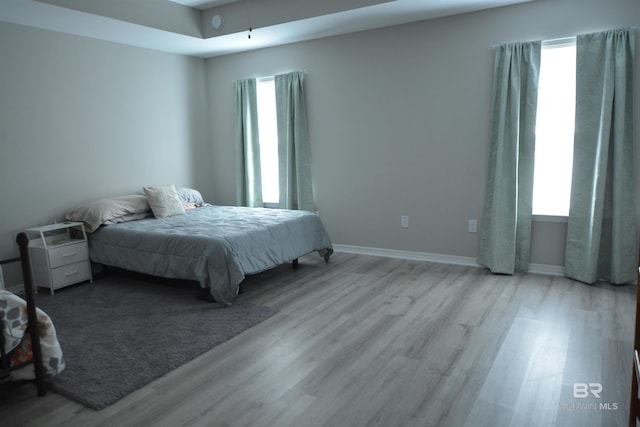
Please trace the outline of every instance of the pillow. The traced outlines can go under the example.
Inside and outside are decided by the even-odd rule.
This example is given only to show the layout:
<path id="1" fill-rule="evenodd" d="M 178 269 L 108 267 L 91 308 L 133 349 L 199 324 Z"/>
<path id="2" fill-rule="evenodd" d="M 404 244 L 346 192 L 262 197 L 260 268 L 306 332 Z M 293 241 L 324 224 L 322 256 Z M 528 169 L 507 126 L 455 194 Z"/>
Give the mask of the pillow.
<path id="1" fill-rule="evenodd" d="M 18 364 L 34 360 L 30 336 L 26 333 L 28 325 L 27 303 L 24 299 L 5 290 L 0 290 L 0 333 L 6 338 L 5 349 L 13 351 L 9 361 L 10 365 L 17 367 L 9 374 L 14 381 L 34 379 L 34 368 L 24 367 L 18 368 Z M 49 316 L 36 306 L 36 313 L 39 333 L 42 349 L 42 364 L 45 371 L 45 376 L 55 376 L 64 370 L 65 364 L 61 348 L 57 337 L 55 328 Z"/>
<path id="2" fill-rule="evenodd" d="M 86 232 L 93 232 L 101 226 L 99 225 L 107 224 L 119 218 L 127 218 L 128 215 L 146 213 L 148 216 L 151 209 L 146 197 L 142 195 L 127 195 L 123 196 L 101 199 L 87 203 L 69 211 L 66 215 L 66 219 L 72 221 L 78 221 L 86 223 Z"/>
<path id="3" fill-rule="evenodd" d="M 176 188 L 178 196 L 185 207 L 188 206 L 192 206 L 199 207 L 204 205 L 205 203 L 201 194 L 198 190 L 182 187 L 184 188 Z"/>
<path id="4" fill-rule="evenodd" d="M 168 185 L 164 186 L 152 187 L 146 186 L 142 188 L 147 198 L 152 211 L 156 218 L 163 218 L 171 216 L 180 215 L 186 213 L 174 185 Z"/>
<path id="5" fill-rule="evenodd" d="M 110 219 L 103 222 L 104 225 L 110 225 L 125 222 L 152 217 L 154 216 L 151 210 L 148 211 L 140 213 L 136 213 L 128 214 Z"/>

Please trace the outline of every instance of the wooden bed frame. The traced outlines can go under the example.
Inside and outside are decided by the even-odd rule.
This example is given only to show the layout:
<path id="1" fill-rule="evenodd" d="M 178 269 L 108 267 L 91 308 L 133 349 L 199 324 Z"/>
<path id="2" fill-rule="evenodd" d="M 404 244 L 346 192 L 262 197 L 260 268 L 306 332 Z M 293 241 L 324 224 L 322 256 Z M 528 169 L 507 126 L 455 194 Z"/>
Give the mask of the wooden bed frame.
<path id="1" fill-rule="evenodd" d="M 10 361 L 12 353 L 5 353 L 4 346 L 4 337 L 0 333 L 0 378 L 5 378 L 13 370 L 21 368 L 32 363 L 34 364 L 35 380 L 38 396 L 44 396 L 46 392 L 44 381 L 44 368 L 42 364 L 42 358 L 34 293 L 35 293 L 29 259 L 28 248 L 29 238 L 25 233 L 20 232 L 16 239 L 20 252 L 20 257 L 6 260 L 0 261 L 0 265 L 18 262 L 21 263 L 24 285 L 25 294 L 24 298 L 27 304 L 28 320 L 28 326 L 25 335 L 29 334 L 31 341 L 33 360 L 30 362 L 16 366 L 10 366 Z"/>

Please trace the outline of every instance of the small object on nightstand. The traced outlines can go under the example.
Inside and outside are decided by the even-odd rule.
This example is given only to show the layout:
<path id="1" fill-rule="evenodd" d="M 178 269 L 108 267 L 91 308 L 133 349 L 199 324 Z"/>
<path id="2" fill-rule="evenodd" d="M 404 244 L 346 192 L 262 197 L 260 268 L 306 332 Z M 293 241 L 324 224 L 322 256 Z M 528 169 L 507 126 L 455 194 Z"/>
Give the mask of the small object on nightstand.
<path id="1" fill-rule="evenodd" d="M 54 290 L 85 281 L 92 281 L 91 267 L 88 252 L 88 244 L 83 222 L 71 222 L 67 221 L 63 223 L 31 228 L 25 230 L 30 239 L 29 244 L 29 252 L 34 285 L 49 288 L 53 296 Z"/>

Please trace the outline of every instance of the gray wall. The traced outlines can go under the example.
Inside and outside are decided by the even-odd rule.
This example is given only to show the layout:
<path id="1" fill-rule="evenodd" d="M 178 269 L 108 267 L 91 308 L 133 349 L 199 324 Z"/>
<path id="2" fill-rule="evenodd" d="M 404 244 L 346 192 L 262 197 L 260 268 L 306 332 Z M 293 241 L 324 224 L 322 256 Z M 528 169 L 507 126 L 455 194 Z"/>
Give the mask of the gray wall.
<path id="1" fill-rule="evenodd" d="M 235 204 L 235 172 L 233 138 L 233 80 L 274 74 L 294 70 L 307 70 L 307 99 L 317 207 L 334 243 L 469 257 L 476 257 L 478 234 L 467 233 L 467 220 L 482 218 L 488 161 L 490 106 L 494 45 L 508 42 L 557 38 L 606 29 L 637 25 L 640 18 L 640 3 L 636 0 L 539 0 L 534 2 L 474 13 L 216 58 L 206 60 L 214 153 L 214 189 L 217 204 Z M 566 224 L 537 222 L 534 226 L 532 263 L 559 265 L 563 264 Z M 410 216 L 410 228 L 400 229 L 400 215 Z"/>
<path id="2" fill-rule="evenodd" d="M 81 203 L 103 197 L 141 192 L 142 186 L 170 183 L 203 187 L 206 196 L 212 198 L 206 187 L 210 180 L 211 149 L 206 121 L 208 117 L 204 60 L 158 52 L 4 23 L 0 25 L 0 259 L 18 255 L 14 236 L 22 229 L 61 220 L 67 210 Z"/>
<path id="3" fill-rule="evenodd" d="M 467 233 L 467 220 L 481 218 L 487 171 L 489 110 L 493 59 L 492 45 L 506 42 L 563 37 L 586 32 L 639 24 L 640 4 L 635 0 L 540 0 L 530 3 L 476 13 L 204 60 L 168 54 L 0 22 L 0 258 L 16 256 L 15 234 L 24 228 L 62 219 L 66 210 L 80 203 L 106 196 L 138 192 L 143 185 L 169 183 L 198 187 L 208 200 L 221 204 L 235 204 L 235 153 L 233 145 L 233 81 L 237 79 L 307 69 L 308 104 L 313 155 L 313 170 L 318 208 L 335 243 L 470 257 L 476 255 L 478 234 Z M 538 223 L 534 224 L 533 262 L 562 265 L 565 224 Z M 410 215 L 410 229 L 399 228 L 400 215 Z"/>

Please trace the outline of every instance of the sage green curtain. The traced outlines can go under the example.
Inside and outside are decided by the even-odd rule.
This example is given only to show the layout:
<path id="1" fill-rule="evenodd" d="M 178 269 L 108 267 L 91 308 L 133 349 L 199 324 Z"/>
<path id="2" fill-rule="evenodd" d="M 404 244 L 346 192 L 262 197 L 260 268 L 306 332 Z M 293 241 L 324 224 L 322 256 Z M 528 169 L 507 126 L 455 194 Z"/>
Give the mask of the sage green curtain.
<path id="1" fill-rule="evenodd" d="M 311 172 L 311 158 L 303 83 L 304 72 L 292 72 L 275 76 L 276 105 L 277 117 L 279 168 L 279 194 L 280 208 L 315 211 L 312 187 Z"/>
<path id="2" fill-rule="evenodd" d="M 236 145 L 237 176 L 236 185 L 236 201 L 238 205 L 253 207 L 263 206 L 260 160 L 256 81 L 255 79 L 238 80 L 234 83 L 235 95 L 235 110 L 234 137 Z"/>
<path id="3" fill-rule="evenodd" d="M 633 130 L 633 85 L 634 35 L 631 30 L 614 30 L 578 36 L 577 43 L 576 113 L 571 202 L 568 226 L 565 260 L 565 273 L 568 277 L 587 283 L 602 279 L 615 283 L 635 282 L 637 275 L 637 257 Z"/>
<path id="4" fill-rule="evenodd" d="M 529 263 L 532 216 L 533 180 L 535 149 L 535 133 L 538 80 L 540 67 L 541 43 L 537 41 L 499 46 L 496 51 L 494 69 L 489 169 L 485 205 L 480 236 L 478 262 L 495 273 L 512 274 L 516 271 L 527 271 Z"/>

